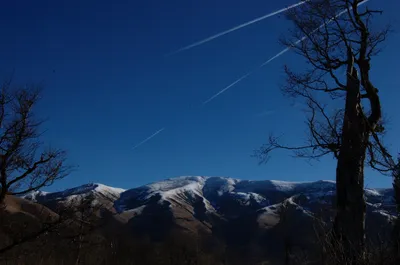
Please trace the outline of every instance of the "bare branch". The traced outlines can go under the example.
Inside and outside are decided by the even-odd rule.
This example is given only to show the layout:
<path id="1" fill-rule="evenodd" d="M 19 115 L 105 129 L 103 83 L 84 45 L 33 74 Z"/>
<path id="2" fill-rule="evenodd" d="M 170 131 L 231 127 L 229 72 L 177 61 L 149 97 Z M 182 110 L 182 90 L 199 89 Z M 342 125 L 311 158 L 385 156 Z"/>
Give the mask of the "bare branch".
<path id="1" fill-rule="evenodd" d="M 42 121 L 36 119 L 34 115 L 34 108 L 39 99 L 40 91 L 40 87 L 33 85 L 16 88 L 11 88 L 11 81 L 7 81 L 3 85 L 0 92 L 0 180 L 1 187 L 0 196 L 0 203 L 2 203 L 6 194 L 11 194 L 20 195 L 40 188 L 44 186 L 52 184 L 54 180 L 64 177 L 69 174 L 71 167 L 66 166 L 65 161 L 65 152 L 61 150 L 44 149 L 40 138 L 42 134 L 39 130 Z"/>
<path id="2" fill-rule="evenodd" d="M 371 112 L 368 116 L 369 132 L 372 136 L 371 146 L 367 148 L 368 153 L 373 152 L 377 154 L 369 154 L 367 164 L 381 172 L 386 168 L 390 173 L 388 153 L 379 139 L 375 134 L 382 117 L 378 91 L 372 84 L 369 75 L 370 67 L 369 62 L 372 56 L 380 52 L 378 47 L 386 38 L 389 27 L 377 32 L 369 31 L 371 15 L 383 13 L 378 10 L 371 10 L 367 8 L 362 12 L 358 6 L 363 2 L 356 0 L 320 0 L 308 2 L 296 9 L 292 9 L 287 13 L 287 17 L 294 25 L 291 38 L 281 40 L 282 44 L 295 50 L 296 53 L 302 56 L 311 68 L 300 73 L 296 73 L 285 66 L 285 71 L 287 78 L 286 83 L 282 88 L 282 92 L 288 96 L 305 100 L 309 115 L 306 121 L 309 134 L 305 145 L 299 145 L 301 152 L 295 147 L 285 146 L 277 143 L 277 138 L 270 138 L 268 144 L 263 146 L 259 153 L 264 154 L 262 161 L 266 161 L 265 155 L 276 149 L 282 149 L 296 151 L 298 157 L 315 158 L 331 153 L 338 159 L 341 143 L 344 109 L 329 109 L 327 104 L 322 104 L 316 94 L 322 92 L 334 100 L 343 98 L 347 96 L 349 84 L 348 76 L 361 84 L 360 90 L 366 92 L 359 95 L 359 99 L 369 100 Z M 339 75 L 337 71 L 350 66 L 346 75 Z M 361 117 L 367 117 L 367 113 L 361 113 Z M 353 63 L 357 63 L 358 69 L 354 67 Z M 297 45 L 299 39 L 303 40 Z M 360 104 L 360 110 L 364 110 Z"/>

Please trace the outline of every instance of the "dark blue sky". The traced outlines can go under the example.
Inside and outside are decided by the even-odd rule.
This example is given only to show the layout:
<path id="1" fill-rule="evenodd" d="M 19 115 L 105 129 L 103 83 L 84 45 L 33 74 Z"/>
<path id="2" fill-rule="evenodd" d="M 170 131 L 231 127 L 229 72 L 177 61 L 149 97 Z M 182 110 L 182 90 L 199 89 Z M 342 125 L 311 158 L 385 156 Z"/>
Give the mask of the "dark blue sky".
<path id="1" fill-rule="evenodd" d="M 300 59 L 290 52 L 280 57 L 238 84 L 205 106 L 200 104 L 239 77 L 282 50 L 277 39 L 287 32 L 289 25 L 283 17 L 275 16 L 184 52 L 166 57 L 167 53 L 268 13 L 296 3 L 292 0 L 273 1 L 259 0 L 246 1 L 236 0 L 180 0 L 112 1 L 94 0 L 46 1 L 15 0 L 3 2 L 0 11 L 0 74 L 3 78 L 14 70 L 17 82 L 43 82 L 45 90 L 37 111 L 39 115 L 49 118 L 45 140 L 55 146 L 65 148 L 69 153 L 70 163 L 79 165 L 78 170 L 48 190 L 55 190 L 90 182 L 100 182 L 108 185 L 127 188 L 169 177 L 184 175 L 228 176 L 249 179 L 316 180 L 321 179 L 334 179 L 335 161 L 330 157 L 309 165 L 306 161 L 292 158 L 288 152 L 276 152 L 267 165 L 259 166 L 257 160 L 251 157 L 252 151 L 266 141 L 269 132 L 284 133 L 288 143 L 300 143 L 305 136 L 304 114 L 291 105 L 292 101 L 282 96 L 278 86 L 284 82 L 282 64 L 301 65 Z M 398 151 L 398 137 L 400 130 L 400 118 L 398 114 L 400 59 L 398 49 L 400 45 L 398 12 L 400 5 L 397 0 L 370 0 L 369 6 L 382 8 L 386 13 L 377 19 L 377 26 L 392 22 L 395 31 L 384 45 L 384 51 L 373 63 L 373 81 L 380 90 L 385 111 L 390 121 L 387 142 L 391 144 L 393 152 Z M 366 185 L 378 187 L 390 185 L 390 179 L 368 170 Z M 135 150 L 131 148 L 158 130 L 165 127 L 164 131 Z"/>

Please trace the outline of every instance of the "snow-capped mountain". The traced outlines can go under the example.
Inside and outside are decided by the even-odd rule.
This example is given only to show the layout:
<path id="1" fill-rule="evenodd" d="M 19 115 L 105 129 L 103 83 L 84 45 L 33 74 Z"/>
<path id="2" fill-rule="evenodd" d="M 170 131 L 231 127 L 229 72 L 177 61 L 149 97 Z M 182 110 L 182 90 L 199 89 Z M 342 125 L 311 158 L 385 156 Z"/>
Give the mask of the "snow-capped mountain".
<path id="1" fill-rule="evenodd" d="M 326 180 L 311 182 L 294 182 L 271 180 L 260 180 L 256 181 L 244 180 L 222 177 L 183 176 L 165 180 L 126 190 L 107 186 L 102 184 L 92 183 L 58 192 L 50 192 L 38 191 L 27 194 L 23 198 L 40 203 L 51 201 L 57 201 L 73 203 L 79 198 L 93 197 L 93 199 L 99 199 L 108 200 L 113 203 L 116 210 L 120 213 L 146 207 L 148 203 L 167 204 L 170 208 L 178 205 L 188 204 L 186 205 L 202 204 L 206 212 L 227 215 L 242 208 L 250 208 L 254 210 L 261 210 L 288 200 L 289 202 L 302 205 L 306 208 L 315 204 L 331 206 L 335 193 L 335 182 Z M 365 194 L 368 206 L 394 215 L 393 210 L 393 189 L 366 189 Z"/>
<path id="2" fill-rule="evenodd" d="M 82 198 L 91 200 L 95 204 L 110 208 L 119 220 L 123 220 L 141 233 L 149 233 L 158 237 L 166 231 L 178 227 L 192 232 L 201 231 L 214 232 L 228 229 L 236 229 L 235 226 L 240 226 L 240 230 L 247 231 L 243 227 L 273 228 L 279 223 L 283 209 L 291 212 L 293 221 L 298 223 L 301 219 L 306 223 L 311 221 L 312 217 L 318 215 L 326 220 L 334 217 L 333 205 L 335 198 L 335 182 L 331 181 L 299 182 L 293 182 L 270 180 L 254 181 L 220 177 L 184 176 L 151 183 L 140 187 L 125 190 L 118 188 L 114 188 L 100 184 L 89 184 L 59 192 L 50 193 L 41 191 L 33 192 L 23 198 L 43 204 L 53 209 L 60 204 L 68 206 L 79 203 Z M 396 214 L 394 205 L 392 201 L 393 193 L 392 189 L 366 189 L 365 194 L 367 205 L 367 227 L 390 223 Z"/>

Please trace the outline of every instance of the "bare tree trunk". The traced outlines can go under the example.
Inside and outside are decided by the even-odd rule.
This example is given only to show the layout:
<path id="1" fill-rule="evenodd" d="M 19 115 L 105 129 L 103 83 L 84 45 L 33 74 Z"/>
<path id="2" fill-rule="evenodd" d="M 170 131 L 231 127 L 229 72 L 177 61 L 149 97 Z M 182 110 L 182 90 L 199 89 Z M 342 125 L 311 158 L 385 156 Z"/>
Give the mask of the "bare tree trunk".
<path id="1" fill-rule="evenodd" d="M 363 194 L 364 180 L 364 171 L 363 166 L 365 155 L 361 154 L 365 148 L 362 141 L 354 145 L 362 145 L 357 147 L 351 147 L 346 150 L 344 155 L 339 157 L 336 173 L 337 184 L 336 188 L 337 192 L 337 199 L 336 208 L 337 212 L 334 224 L 334 231 L 337 239 L 339 239 L 339 242 L 344 244 L 342 249 L 349 251 L 348 255 L 356 257 L 362 254 L 365 240 L 365 210 L 366 206 Z"/>
<path id="2" fill-rule="evenodd" d="M 336 208 L 337 212 L 334 224 L 334 231 L 336 238 L 346 252 L 346 257 L 355 261 L 362 253 L 365 241 L 365 211 L 364 188 L 364 164 L 367 145 L 369 135 L 367 127 L 360 103 L 360 85 L 356 70 L 351 66 L 351 71 L 348 71 L 348 89 L 346 97 L 345 117 L 344 117 L 341 146 L 336 171 L 336 179 L 337 183 L 336 188 L 337 197 Z"/>
<path id="3" fill-rule="evenodd" d="M 365 216 L 366 206 L 364 198 L 364 165 L 366 154 L 366 150 L 369 137 L 369 132 L 365 117 L 362 110 L 360 99 L 360 83 L 355 69 L 352 64 L 349 64 L 346 99 L 345 114 L 343 125 L 341 146 L 338 159 L 336 173 L 336 190 L 337 196 L 336 209 L 337 211 L 334 223 L 334 232 L 337 242 L 341 244 L 346 253 L 342 253 L 354 263 L 362 256 L 365 242 Z"/>

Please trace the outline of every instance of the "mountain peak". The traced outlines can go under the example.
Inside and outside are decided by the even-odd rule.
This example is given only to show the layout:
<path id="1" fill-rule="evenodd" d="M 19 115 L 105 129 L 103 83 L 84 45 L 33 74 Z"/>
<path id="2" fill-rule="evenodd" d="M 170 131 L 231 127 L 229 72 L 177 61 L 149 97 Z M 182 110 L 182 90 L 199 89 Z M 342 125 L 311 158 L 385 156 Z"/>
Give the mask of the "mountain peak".
<path id="1" fill-rule="evenodd" d="M 97 183 L 89 183 L 80 186 L 64 190 L 64 191 L 53 192 L 35 191 L 27 194 L 21 197 L 29 200 L 38 202 L 46 200 L 63 200 L 70 199 L 78 197 L 86 197 L 86 196 L 99 194 L 99 195 L 115 197 L 120 197 L 118 196 L 126 190 L 124 189 L 111 187 L 103 184 Z"/>

